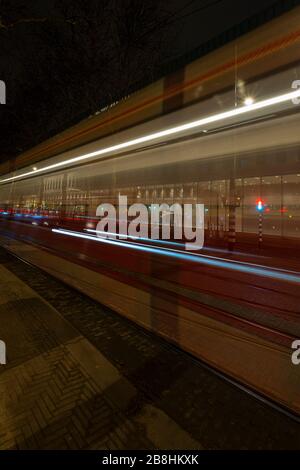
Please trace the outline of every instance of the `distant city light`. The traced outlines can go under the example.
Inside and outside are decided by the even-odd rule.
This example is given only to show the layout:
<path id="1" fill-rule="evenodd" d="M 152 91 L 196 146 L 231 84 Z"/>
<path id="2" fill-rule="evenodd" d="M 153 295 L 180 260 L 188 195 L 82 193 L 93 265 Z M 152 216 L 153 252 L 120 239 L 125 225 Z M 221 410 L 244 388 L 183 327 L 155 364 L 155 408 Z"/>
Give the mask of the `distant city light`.
<path id="1" fill-rule="evenodd" d="M 254 99 L 251 97 L 246 97 L 244 101 L 244 104 L 247 106 L 252 105 L 254 103 Z"/>

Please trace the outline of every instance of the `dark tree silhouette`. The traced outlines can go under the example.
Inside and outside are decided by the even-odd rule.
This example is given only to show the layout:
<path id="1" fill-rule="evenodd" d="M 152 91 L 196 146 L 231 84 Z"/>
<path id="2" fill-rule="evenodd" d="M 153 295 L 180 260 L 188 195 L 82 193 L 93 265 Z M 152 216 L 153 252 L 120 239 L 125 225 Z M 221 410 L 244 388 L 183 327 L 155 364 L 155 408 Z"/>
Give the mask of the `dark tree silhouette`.
<path id="1" fill-rule="evenodd" d="M 131 89 L 139 82 L 146 78 L 150 81 L 156 74 L 159 66 L 168 56 L 165 45 L 169 44 L 174 32 L 170 26 L 172 15 L 168 9 L 168 1 L 152 0 L 49 0 L 42 5 L 38 1 L 0 0 L 0 78 L 7 83 L 7 105 L 0 107 L 0 159 L 4 160 L 34 145 L 76 121 L 129 94 Z"/>

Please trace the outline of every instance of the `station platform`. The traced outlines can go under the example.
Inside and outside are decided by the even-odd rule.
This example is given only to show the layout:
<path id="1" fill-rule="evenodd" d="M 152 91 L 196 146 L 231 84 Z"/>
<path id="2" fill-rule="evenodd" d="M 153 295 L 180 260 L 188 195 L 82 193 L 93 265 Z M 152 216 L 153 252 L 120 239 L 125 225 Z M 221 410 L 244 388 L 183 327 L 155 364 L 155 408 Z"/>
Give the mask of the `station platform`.
<path id="1" fill-rule="evenodd" d="M 0 339 L 6 343 L 7 363 L 0 366 L 0 449 L 178 449 L 300 449 L 299 423 L 250 393 L 238 387 L 183 351 L 139 327 L 123 317 L 49 275 L 0 248 Z"/>

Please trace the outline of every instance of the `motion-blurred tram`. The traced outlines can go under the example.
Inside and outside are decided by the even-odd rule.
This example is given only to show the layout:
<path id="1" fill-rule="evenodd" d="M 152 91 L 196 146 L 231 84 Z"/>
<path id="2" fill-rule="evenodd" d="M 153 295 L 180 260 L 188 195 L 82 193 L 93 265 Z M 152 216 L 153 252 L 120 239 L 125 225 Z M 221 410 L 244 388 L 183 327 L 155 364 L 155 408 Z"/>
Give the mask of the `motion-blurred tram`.
<path id="1" fill-rule="evenodd" d="M 295 413 L 300 413 L 300 370 L 291 363 L 291 343 L 300 336 L 299 313 L 300 251 L 300 88 L 300 7 L 292 10 L 202 56 L 169 75 L 58 135 L 0 167 L 0 242 L 11 250 L 147 328 L 175 343 L 230 376 L 278 402 Z M 205 209 L 205 234 L 203 251 L 188 253 L 182 241 L 142 240 L 100 240 L 95 234 L 98 219 L 95 211 L 102 202 L 117 205 L 119 195 L 126 195 L 130 204 L 204 204 Z"/>

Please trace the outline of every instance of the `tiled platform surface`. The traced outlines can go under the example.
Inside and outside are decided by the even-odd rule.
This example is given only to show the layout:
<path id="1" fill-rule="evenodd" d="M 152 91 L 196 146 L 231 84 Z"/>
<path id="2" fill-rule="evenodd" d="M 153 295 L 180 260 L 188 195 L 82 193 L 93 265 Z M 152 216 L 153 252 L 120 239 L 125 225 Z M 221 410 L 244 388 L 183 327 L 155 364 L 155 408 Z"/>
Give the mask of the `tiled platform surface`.
<path id="1" fill-rule="evenodd" d="M 300 448 L 299 424 L 226 382 L 185 354 L 142 330 L 121 317 L 35 268 L 16 259 L 1 249 L 0 254 L 0 339 L 5 341 L 7 348 L 7 365 L 0 365 L 0 449 L 155 449 Z"/>

